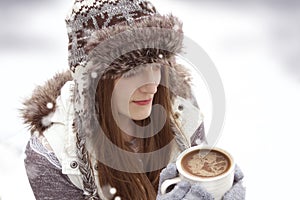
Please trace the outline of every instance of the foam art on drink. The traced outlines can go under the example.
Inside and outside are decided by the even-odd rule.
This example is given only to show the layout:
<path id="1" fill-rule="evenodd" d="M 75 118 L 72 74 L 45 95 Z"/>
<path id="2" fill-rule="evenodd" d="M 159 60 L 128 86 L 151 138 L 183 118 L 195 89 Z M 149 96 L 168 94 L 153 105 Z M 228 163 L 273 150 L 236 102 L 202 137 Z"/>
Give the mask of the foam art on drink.
<path id="1" fill-rule="evenodd" d="M 193 184 L 199 183 L 213 196 L 215 200 L 221 200 L 224 194 L 232 187 L 234 176 L 234 170 L 235 164 L 233 158 L 229 153 L 222 149 L 216 147 L 212 148 L 201 146 L 194 146 L 183 151 L 178 157 L 176 162 L 176 166 L 179 172 L 179 176 L 172 179 L 165 180 L 161 186 L 161 193 L 164 194 L 170 186 L 178 183 L 183 180 L 191 182 Z"/>
<path id="2" fill-rule="evenodd" d="M 202 149 L 204 150 L 195 151 L 188 154 L 183 157 L 182 162 L 182 166 L 185 171 L 196 176 L 203 177 L 214 177 L 220 175 L 224 173 L 228 170 L 230 166 L 230 162 L 228 158 L 218 151 L 212 150 Z"/>

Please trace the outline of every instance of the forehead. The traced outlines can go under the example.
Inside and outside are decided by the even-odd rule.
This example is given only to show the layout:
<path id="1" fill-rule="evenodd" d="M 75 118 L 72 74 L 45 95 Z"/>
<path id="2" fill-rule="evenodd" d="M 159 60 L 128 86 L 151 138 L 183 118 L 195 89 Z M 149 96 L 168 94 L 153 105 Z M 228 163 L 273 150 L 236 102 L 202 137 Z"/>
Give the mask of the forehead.
<path id="1" fill-rule="evenodd" d="M 145 69 L 151 67 L 161 67 L 165 65 L 162 63 L 148 63 L 146 64 L 139 65 L 133 68 L 127 70 L 123 73 L 122 74 L 122 75 L 127 73 L 128 72 L 132 72 L 136 71 L 137 72 Z"/>
<path id="2" fill-rule="evenodd" d="M 149 67 L 161 67 L 166 65 L 167 64 L 161 63 L 155 62 L 157 63 L 152 63 L 142 64 L 137 66 L 131 67 L 126 68 L 128 69 L 118 70 L 108 70 L 104 75 L 105 77 L 109 77 L 115 79 L 117 79 L 121 77 L 125 77 L 129 75 L 134 75 L 134 74 L 144 70 L 145 69 Z"/>

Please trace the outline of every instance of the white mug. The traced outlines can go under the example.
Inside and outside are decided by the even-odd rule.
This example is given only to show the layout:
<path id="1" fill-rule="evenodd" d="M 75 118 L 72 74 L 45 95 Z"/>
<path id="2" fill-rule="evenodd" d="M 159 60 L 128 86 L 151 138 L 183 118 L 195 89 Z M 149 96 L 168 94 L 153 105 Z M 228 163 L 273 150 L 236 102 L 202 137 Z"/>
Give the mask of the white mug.
<path id="1" fill-rule="evenodd" d="M 161 193 L 165 194 L 168 187 L 177 183 L 183 180 L 188 181 L 192 183 L 199 183 L 213 196 L 215 200 L 220 200 L 227 191 L 232 187 L 234 176 L 234 171 L 235 165 L 234 161 L 232 157 L 229 153 L 222 149 L 214 147 L 215 148 L 211 148 L 200 146 L 194 146 L 183 151 L 179 156 L 176 161 L 176 166 L 180 176 L 175 178 L 166 180 L 162 183 L 161 188 Z"/>

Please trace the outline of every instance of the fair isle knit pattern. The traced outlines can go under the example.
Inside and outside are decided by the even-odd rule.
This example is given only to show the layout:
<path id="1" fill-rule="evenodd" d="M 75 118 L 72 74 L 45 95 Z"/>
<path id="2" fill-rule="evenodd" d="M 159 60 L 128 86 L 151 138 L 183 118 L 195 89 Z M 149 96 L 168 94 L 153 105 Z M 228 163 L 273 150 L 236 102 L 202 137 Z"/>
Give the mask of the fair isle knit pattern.
<path id="1" fill-rule="evenodd" d="M 135 20 L 137 20 L 156 14 L 156 10 L 153 5 L 149 2 L 145 0 L 76 0 L 74 5 L 72 9 L 68 15 L 66 19 L 67 28 L 69 40 L 69 44 L 68 48 L 69 52 L 69 65 L 70 69 L 74 72 L 77 65 L 85 65 L 82 63 L 85 63 L 87 58 L 87 53 L 85 49 L 85 46 L 92 33 L 96 30 L 98 30 L 110 27 L 120 23 L 126 23 L 129 25 L 133 25 Z"/>

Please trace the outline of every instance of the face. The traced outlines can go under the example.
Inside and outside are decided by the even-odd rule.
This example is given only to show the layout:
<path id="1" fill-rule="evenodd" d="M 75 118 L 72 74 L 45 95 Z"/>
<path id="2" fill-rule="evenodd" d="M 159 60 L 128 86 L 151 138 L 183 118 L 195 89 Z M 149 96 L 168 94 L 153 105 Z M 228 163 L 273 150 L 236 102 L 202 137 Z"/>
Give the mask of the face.
<path id="1" fill-rule="evenodd" d="M 152 102 L 158 86 L 160 82 L 161 78 L 161 68 L 159 64 L 149 64 L 146 66 L 139 67 L 139 68 L 133 72 L 131 71 L 127 72 L 120 78 L 115 81 L 115 85 L 112 98 L 113 102 L 112 103 L 116 106 L 117 112 L 121 115 L 129 118 L 135 120 L 142 120 L 150 116 L 152 108 Z"/>

